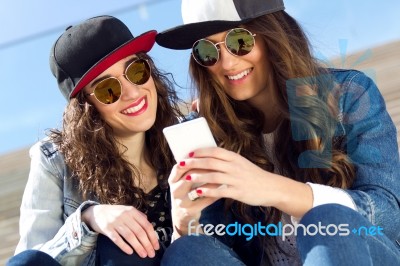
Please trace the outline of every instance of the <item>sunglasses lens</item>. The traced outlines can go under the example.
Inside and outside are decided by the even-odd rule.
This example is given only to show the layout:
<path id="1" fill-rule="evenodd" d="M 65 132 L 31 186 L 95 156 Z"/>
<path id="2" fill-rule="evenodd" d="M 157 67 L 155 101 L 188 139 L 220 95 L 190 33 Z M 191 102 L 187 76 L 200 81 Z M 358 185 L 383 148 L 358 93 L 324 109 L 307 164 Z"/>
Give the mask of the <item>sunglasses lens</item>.
<path id="1" fill-rule="evenodd" d="M 130 64 L 126 70 L 126 77 L 133 83 L 137 85 L 141 85 L 146 83 L 149 80 L 151 73 L 150 67 L 147 61 L 142 59 L 140 59 Z"/>
<path id="2" fill-rule="evenodd" d="M 116 102 L 119 98 L 121 94 L 121 86 L 119 81 L 115 78 L 110 77 L 102 81 L 96 86 L 94 90 L 94 94 L 98 101 L 99 101 L 105 104 L 110 104 Z"/>
<path id="3" fill-rule="evenodd" d="M 225 42 L 227 47 L 232 54 L 240 56 L 250 53 L 254 46 L 255 41 L 253 36 L 248 30 L 241 28 L 236 28 L 238 29 L 233 29 L 227 34 Z"/>
<path id="4" fill-rule="evenodd" d="M 210 41 L 203 39 L 201 39 L 196 42 L 193 46 L 192 50 L 192 54 L 194 58 L 200 65 L 205 66 L 211 66 L 215 64 L 218 60 L 219 55 L 217 54 L 219 53 L 215 45 Z"/>

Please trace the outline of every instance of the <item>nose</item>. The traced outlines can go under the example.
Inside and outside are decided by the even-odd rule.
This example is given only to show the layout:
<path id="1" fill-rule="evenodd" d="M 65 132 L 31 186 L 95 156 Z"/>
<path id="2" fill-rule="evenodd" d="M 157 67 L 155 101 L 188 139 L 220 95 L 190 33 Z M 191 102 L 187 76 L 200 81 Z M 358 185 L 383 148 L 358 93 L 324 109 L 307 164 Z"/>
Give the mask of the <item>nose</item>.
<path id="1" fill-rule="evenodd" d="M 124 75 L 119 78 L 119 79 L 121 83 L 122 89 L 121 99 L 124 100 L 128 100 L 137 99 L 140 95 L 140 85 L 136 85 L 130 82 L 125 75 Z"/>
<path id="2" fill-rule="evenodd" d="M 225 46 L 226 45 L 220 45 L 219 48 L 220 55 L 219 61 L 220 59 L 222 68 L 227 70 L 232 69 L 237 63 L 238 65 L 239 57 L 233 55 L 229 52 Z"/>

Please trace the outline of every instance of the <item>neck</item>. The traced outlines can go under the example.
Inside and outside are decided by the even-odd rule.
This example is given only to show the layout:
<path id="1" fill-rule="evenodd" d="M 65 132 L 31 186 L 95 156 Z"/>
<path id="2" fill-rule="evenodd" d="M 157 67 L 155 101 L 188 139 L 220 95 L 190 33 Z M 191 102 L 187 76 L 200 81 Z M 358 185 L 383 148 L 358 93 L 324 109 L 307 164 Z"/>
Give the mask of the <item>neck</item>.
<path id="1" fill-rule="evenodd" d="M 145 150 L 146 152 L 145 143 L 145 134 L 146 133 L 142 132 L 128 137 L 117 137 L 117 139 L 120 144 L 119 149 L 123 154 L 126 159 L 131 163 L 139 167 L 145 158 Z"/>
<path id="2" fill-rule="evenodd" d="M 143 189 L 143 191 L 148 192 L 156 186 L 157 182 L 155 169 L 149 164 L 147 154 L 147 150 L 145 144 L 145 133 L 141 132 L 129 137 L 117 138 L 120 144 L 119 148 L 126 160 L 133 165 L 140 171 L 141 175 L 141 179 L 139 182 L 139 178 L 135 178 L 135 185 Z"/>
<path id="3" fill-rule="evenodd" d="M 270 133 L 274 131 L 277 127 L 280 121 L 280 114 L 277 102 L 276 101 L 276 97 L 275 92 L 277 88 L 274 86 L 270 86 L 267 89 L 263 90 L 257 95 L 251 99 L 248 100 L 248 103 L 263 113 L 264 117 L 264 126 L 263 133 Z"/>

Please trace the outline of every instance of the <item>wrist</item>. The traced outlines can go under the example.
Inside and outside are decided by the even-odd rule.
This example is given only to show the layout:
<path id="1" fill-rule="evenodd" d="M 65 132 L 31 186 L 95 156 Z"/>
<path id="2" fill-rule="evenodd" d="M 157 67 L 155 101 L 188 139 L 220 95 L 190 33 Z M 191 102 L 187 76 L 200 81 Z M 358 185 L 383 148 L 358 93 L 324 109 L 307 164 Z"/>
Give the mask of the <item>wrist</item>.
<path id="1" fill-rule="evenodd" d="M 202 234 L 203 232 L 199 222 L 198 219 L 195 219 L 193 218 L 187 222 L 182 222 L 178 224 L 174 224 L 173 229 L 177 236 L 182 236 L 190 234 Z"/>
<path id="2" fill-rule="evenodd" d="M 91 227 L 91 218 L 93 215 L 93 209 L 95 206 L 96 205 L 91 205 L 84 209 L 81 214 L 81 221 L 87 225 L 87 226 Z"/>
<path id="3" fill-rule="evenodd" d="M 290 179 L 290 178 L 283 177 L 279 182 L 275 197 L 279 199 L 274 206 L 275 207 L 283 212 L 295 217 L 301 217 L 308 211 L 312 208 L 313 204 L 313 195 L 312 190 L 310 186 L 304 183 Z"/>

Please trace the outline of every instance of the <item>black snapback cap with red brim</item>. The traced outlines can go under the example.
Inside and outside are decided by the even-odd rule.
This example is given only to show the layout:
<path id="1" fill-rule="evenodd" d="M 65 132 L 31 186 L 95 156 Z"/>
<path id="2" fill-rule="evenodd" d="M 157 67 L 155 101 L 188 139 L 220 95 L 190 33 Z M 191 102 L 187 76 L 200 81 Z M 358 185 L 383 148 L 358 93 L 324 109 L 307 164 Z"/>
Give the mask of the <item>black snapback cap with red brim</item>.
<path id="1" fill-rule="evenodd" d="M 57 80 L 59 88 L 64 97 L 68 100 L 74 97 L 87 85 L 108 68 L 120 60 L 128 56 L 141 52 L 149 52 L 155 43 L 155 37 L 157 33 L 155 30 L 149 31 L 138 36 L 134 37 L 128 27 L 117 18 L 110 16 L 98 16 L 87 20 L 78 25 L 69 27 L 57 40 L 51 49 L 50 58 L 50 67 L 53 74 Z"/>
<path id="2" fill-rule="evenodd" d="M 257 17 L 267 14 L 279 11 L 284 10 L 284 5 L 283 0 L 182 0 L 181 11 L 184 24 L 164 31 L 160 33 L 156 36 L 156 41 L 159 45 L 167 48 L 180 50 L 192 48 L 193 43 L 199 39 L 221 32 L 245 23 Z"/>

